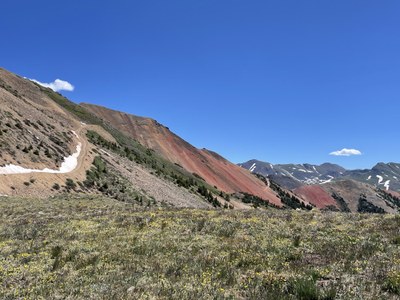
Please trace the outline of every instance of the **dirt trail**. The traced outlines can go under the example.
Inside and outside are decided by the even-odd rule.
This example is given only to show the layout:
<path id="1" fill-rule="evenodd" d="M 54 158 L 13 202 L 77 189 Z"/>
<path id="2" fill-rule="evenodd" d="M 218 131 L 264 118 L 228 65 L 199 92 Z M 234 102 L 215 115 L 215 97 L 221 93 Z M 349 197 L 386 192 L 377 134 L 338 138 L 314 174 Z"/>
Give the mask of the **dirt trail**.
<path id="1" fill-rule="evenodd" d="M 79 137 L 79 142 L 81 142 L 81 149 L 79 157 L 77 159 L 77 165 L 71 172 L 65 173 L 51 173 L 51 172 L 19 174 L 4 174 L 0 175 L 0 195 L 10 195 L 46 197 L 56 193 L 51 191 L 51 187 L 55 184 L 64 185 L 67 178 L 70 178 L 76 181 L 81 181 L 85 179 L 86 175 L 86 171 L 90 166 L 93 160 L 94 155 L 91 151 L 91 147 L 86 138 L 86 126 L 80 123 L 79 128 L 74 129 Z"/>
<path id="2" fill-rule="evenodd" d="M 83 173 L 81 172 L 85 173 L 86 169 L 85 158 L 89 157 L 89 150 L 90 146 L 86 138 L 86 125 L 81 124 L 81 127 L 78 129 L 77 134 L 80 138 L 80 142 L 82 143 L 81 150 L 81 152 L 78 158 L 78 162 L 76 167 L 75 168 L 75 169 L 70 172 L 64 174 L 75 175 Z"/>

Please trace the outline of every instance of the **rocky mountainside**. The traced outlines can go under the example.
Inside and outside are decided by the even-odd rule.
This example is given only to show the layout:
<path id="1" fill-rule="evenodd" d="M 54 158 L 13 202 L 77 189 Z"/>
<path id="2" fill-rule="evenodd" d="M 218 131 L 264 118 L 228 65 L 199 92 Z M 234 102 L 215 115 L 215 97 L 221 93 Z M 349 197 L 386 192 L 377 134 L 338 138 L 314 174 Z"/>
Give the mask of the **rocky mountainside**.
<path id="1" fill-rule="evenodd" d="M 13 165 L 22 165 L 28 168 L 38 169 L 46 167 L 53 169 L 60 167 L 64 157 L 68 156 L 75 148 L 77 144 L 77 139 L 74 134 L 80 127 L 78 122 L 55 103 L 35 84 L 27 80 L 22 79 L 0 68 L 0 97 L 1 101 L 0 112 L 0 165 L 12 164 Z"/>
<path id="2" fill-rule="evenodd" d="M 87 104 L 80 104 L 85 108 L 127 135 L 133 138 L 145 146 L 153 150 L 168 160 L 178 165 L 203 179 L 211 185 L 227 193 L 243 192 L 255 195 L 259 197 L 267 200 L 276 205 L 280 205 L 281 202 L 277 195 L 260 180 L 247 171 L 231 163 L 219 155 L 211 151 L 204 149 L 197 149 L 176 135 L 167 128 L 153 119 L 140 117 L 112 110 L 99 106 Z"/>
<path id="3" fill-rule="evenodd" d="M 213 151 L 202 149 L 197 149 L 154 120 L 127 114 L 92 105 L 79 105 L 48 88 L 0 68 L 0 196 L 55 197 L 59 194 L 81 194 L 97 196 L 101 195 L 140 206 L 156 206 L 241 208 L 264 207 L 268 206 L 310 209 L 309 203 L 276 185 L 271 189 L 269 181 L 231 163 Z"/>
<path id="4" fill-rule="evenodd" d="M 51 90 L 0 68 L 0 196 L 47 197 L 66 193 L 98 196 L 102 195 L 141 206 L 162 205 L 185 207 L 211 207 L 215 204 L 221 205 L 225 203 L 206 182 L 197 185 L 203 188 L 201 194 L 194 188 L 189 189 L 189 184 L 197 184 L 196 178 L 187 172 L 151 153 L 143 146 L 132 140 L 88 112 L 83 108 Z M 170 173 L 167 175 L 161 176 L 161 166 Z M 234 201 L 230 206 L 235 207 Z"/>

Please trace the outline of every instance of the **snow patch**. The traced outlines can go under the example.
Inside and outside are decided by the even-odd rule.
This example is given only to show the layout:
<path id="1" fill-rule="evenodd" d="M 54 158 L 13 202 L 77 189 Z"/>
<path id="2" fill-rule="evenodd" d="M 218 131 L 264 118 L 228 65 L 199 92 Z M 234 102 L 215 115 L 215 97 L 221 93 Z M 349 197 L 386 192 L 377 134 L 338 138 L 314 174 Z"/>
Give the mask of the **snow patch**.
<path id="1" fill-rule="evenodd" d="M 317 184 L 319 183 L 319 179 L 317 178 L 310 178 L 312 179 L 307 178 L 307 179 L 303 181 L 305 183 L 309 185 Z"/>
<path id="2" fill-rule="evenodd" d="M 256 163 L 253 163 L 253 164 L 249 169 L 250 172 L 254 172 L 254 171 L 256 168 Z"/>
<path id="3" fill-rule="evenodd" d="M 71 130 L 71 131 L 79 140 L 79 137 L 75 131 Z"/>
<path id="4" fill-rule="evenodd" d="M 383 177 L 379 175 L 376 175 L 376 176 L 378 179 L 378 184 L 381 184 L 383 180 Z"/>
<path id="5" fill-rule="evenodd" d="M 390 180 L 387 180 L 384 184 L 384 186 L 386 189 L 388 191 L 390 187 Z"/>
<path id="6" fill-rule="evenodd" d="M 30 169 L 10 164 L 0 168 L 0 174 L 3 175 L 19 174 L 40 173 L 63 174 L 71 172 L 77 168 L 78 162 L 78 158 L 80 155 L 82 148 L 81 142 L 80 141 L 76 147 L 76 152 L 69 156 L 64 158 L 64 160 L 59 170 L 57 170 L 46 168 L 41 170 L 35 169 Z M 73 131 L 72 131 L 75 136 L 80 137 Z"/>
<path id="7" fill-rule="evenodd" d="M 271 164 L 270 163 L 270 168 L 273 169 L 274 169 L 273 165 Z"/>
<path id="8" fill-rule="evenodd" d="M 327 180 L 322 180 L 321 179 L 320 184 L 323 185 L 327 183 L 329 183 L 333 180 L 331 179 Z"/>
<path id="9" fill-rule="evenodd" d="M 330 182 L 335 178 L 333 176 L 329 175 L 328 174 L 329 179 L 327 180 L 320 180 L 320 184 L 325 184 Z"/>
<path id="10" fill-rule="evenodd" d="M 368 176 L 367 180 L 369 180 L 373 177 L 371 176 L 372 175 Z"/>

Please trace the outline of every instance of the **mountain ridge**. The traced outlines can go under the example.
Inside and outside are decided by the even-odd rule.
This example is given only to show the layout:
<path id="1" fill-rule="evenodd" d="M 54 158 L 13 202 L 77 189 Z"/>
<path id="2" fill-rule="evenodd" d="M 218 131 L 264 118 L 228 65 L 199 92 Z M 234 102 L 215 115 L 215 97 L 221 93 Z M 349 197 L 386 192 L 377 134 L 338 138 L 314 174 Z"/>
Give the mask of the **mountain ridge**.
<path id="1" fill-rule="evenodd" d="M 324 163 L 319 165 L 307 164 L 272 164 L 268 162 L 264 162 L 254 159 L 237 165 L 264 176 L 270 176 L 280 183 L 284 186 L 290 188 L 295 188 L 304 184 L 308 185 L 317 184 L 324 184 L 332 181 L 336 179 L 351 179 L 383 188 L 387 190 L 400 191 L 400 163 L 391 162 L 387 163 L 379 162 L 370 169 L 362 169 L 348 170 L 336 164 L 328 163 Z M 288 183 L 288 178 L 295 181 Z"/>
<path id="2" fill-rule="evenodd" d="M 400 204 L 400 184 L 398 179 L 400 178 L 400 164 L 394 163 L 377 163 L 372 169 L 358 170 L 346 170 L 340 166 L 329 163 L 325 163 L 320 165 L 304 164 L 281 164 L 274 165 L 270 163 L 258 161 L 254 159 L 238 165 L 247 169 L 251 172 L 265 176 L 285 188 L 293 191 L 297 196 L 321 209 L 337 210 L 351 212 L 397 212 Z"/>
<path id="3" fill-rule="evenodd" d="M 0 195 L 52 197 L 62 193 L 99 194 L 140 205 L 169 205 L 181 207 L 198 207 L 249 208 L 256 206 L 266 207 L 270 205 L 277 207 L 285 206 L 277 192 L 273 190 L 264 182 L 247 171 L 233 164 L 215 152 L 205 149 L 197 149 L 154 119 L 146 117 L 135 116 L 105 108 L 107 117 L 101 116 L 88 104 L 79 105 L 69 100 L 59 93 L 1 68 L 0 73 L 0 94 L 1 108 L 7 111 L 0 114 L 0 143 L 3 148 L 0 152 L 0 167 L 14 165 L 18 169 L 46 170 L 40 173 L 32 172 L 28 174 L 0 174 Z M 58 167 L 75 152 L 77 138 L 84 147 L 84 151 L 76 153 L 78 168 L 64 174 L 54 174 Z M 60 136 L 47 141 L 45 137 L 52 134 Z M 26 140 L 26 146 L 17 144 L 16 136 L 20 142 Z M 118 122 L 114 122 L 113 117 L 119 117 Z M 31 130 L 32 125 L 38 133 Z M 302 200 L 296 199 L 299 205 Z"/>
<path id="4" fill-rule="evenodd" d="M 100 106 L 91 104 L 83 103 L 82 106 L 101 118 L 105 120 L 128 135 L 147 147 L 154 150 L 171 161 L 196 174 L 203 178 L 213 186 L 217 187 L 223 191 L 229 193 L 240 192 L 238 191 L 249 193 L 268 200 L 276 205 L 280 205 L 280 200 L 264 183 L 249 173 L 243 172 L 241 168 L 229 162 L 221 156 L 210 150 L 196 148 L 153 119 L 140 117 Z"/>

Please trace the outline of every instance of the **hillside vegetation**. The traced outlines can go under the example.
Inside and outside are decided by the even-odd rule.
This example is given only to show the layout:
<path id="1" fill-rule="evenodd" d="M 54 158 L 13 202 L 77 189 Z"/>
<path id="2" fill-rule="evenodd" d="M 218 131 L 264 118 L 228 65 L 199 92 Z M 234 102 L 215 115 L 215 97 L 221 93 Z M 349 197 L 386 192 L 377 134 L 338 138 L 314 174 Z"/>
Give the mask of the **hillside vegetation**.
<path id="1" fill-rule="evenodd" d="M 395 215 L 357 214 L 287 211 L 273 209 L 248 211 L 171 209 L 136 210 L 131 204 L 103 198 L 74 198 L 70 196 L 44 200 L 8 198 L 0 198 L 0 299 L 291 299 L 398 299 L 400 295 L 400 218 Z"/>
<path id="2" fill-rule="evenodd" d="M 49 89 L 38 86 L 46 95 L 70 113 L 77 117 L 80 121 L 88 124 L 99 125 L 111 135 L 116 141 L 116 143 L 107 141 L 94 131 L 89 130 L 87 134 L 89 141 L 97 147 L 112 151 L 120 156 L 128 159 L 153 170 L 156 175 L 186 188 L 201 186 L 216 194 L 220 193 L 216 189 L 205 182 L 203 178 L 199 177 L 197 174 L 188 172 L 179 165 L 172 163 L 150 149 L 144 146 L 134 139 L 127 136 L 100 118 L 89 111 L 84 107 L 74 103 L 63 96 Z M 212 196 L 212 201 L 208 202 L 222 204 Z M 121 196 L 125 197 L 126 195 Z"/>

